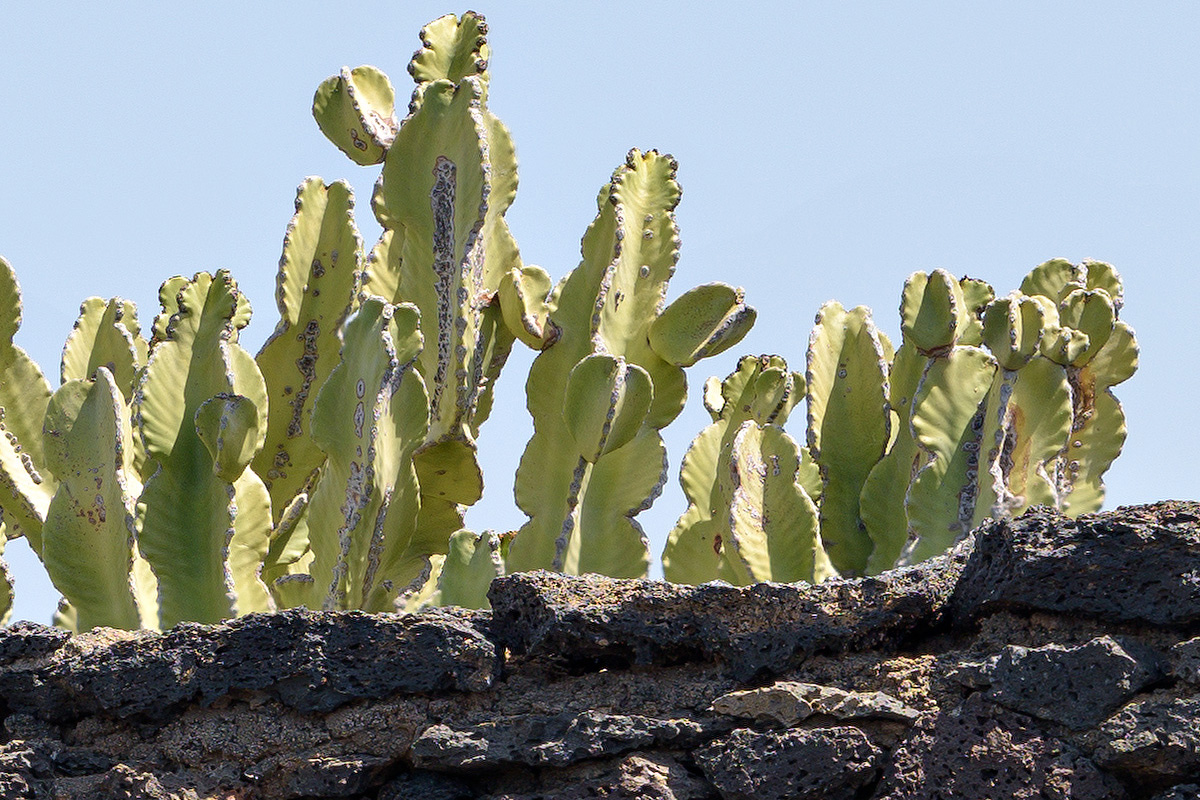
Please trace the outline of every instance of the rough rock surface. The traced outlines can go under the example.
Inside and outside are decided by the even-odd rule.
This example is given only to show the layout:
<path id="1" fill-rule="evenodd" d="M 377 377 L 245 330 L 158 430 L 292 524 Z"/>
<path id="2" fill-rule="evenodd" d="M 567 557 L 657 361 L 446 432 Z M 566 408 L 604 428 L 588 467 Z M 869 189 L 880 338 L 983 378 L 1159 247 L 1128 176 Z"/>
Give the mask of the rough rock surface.
<path id="1" fill-rule="evenodd" d="M 501 579 L 492 586 L 493 613 L 448 611 L 408 616 L 293 611 L 210 626 L 184 625 L 162 634 L 99 630 L 76 636 L 25 622 L 0 631 L 0 798 L 218 800 L 413 800 L 629 798 L 672 800 L 797 797 L 887 800 L 1011 798 L 1114 800 L 1200 800 L 1200 503 L 1170 502 L 1070 520 L 1041 509 L 1015 521 L 986 524 L 946 556 L 877 577 L 809 586 L 699 587 L 534 573 Z"/>

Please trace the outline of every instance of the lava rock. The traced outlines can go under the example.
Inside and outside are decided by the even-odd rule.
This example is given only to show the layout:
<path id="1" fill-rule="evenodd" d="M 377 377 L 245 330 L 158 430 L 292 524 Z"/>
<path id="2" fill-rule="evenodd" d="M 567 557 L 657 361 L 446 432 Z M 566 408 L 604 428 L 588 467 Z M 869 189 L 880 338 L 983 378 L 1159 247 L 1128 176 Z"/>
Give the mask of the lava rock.
<path id="1" fill-rule="evenodd" d="M 489 595 L 493 611 L 492 630 L 498 642 L 516 653 L 536 657 L 562 657 L 607 666 L 665 664 L 721 660 L 737 680 L 748 681 L 762 674 L 779 674 L 815 651 L 835 652 L 892 646 L 940 622 L 970 547 L 969 542 L 946 555 L 875 577 L 828 581 L 817 586 L 763 583 L 741 588 L 715 582 L 694 587 L 654 581 L 613 579 L 594 575 L 574 577 L 543 571 L 516 574 L 494 580 Z"/>
<path id="2" fill-rule="evenodd" d="M 1033 649 L 1010 644 L 982 667 L 982 680 L 991 685 L 984 694 L 988 699 L 1019 712 L 1064 725 L 1073 730 L 1084 730 L 1096 726 L 1147 685 L 1160 677 L 1161 672 L 1147 654 L 1140 660 L 1110 636 L 1102 636 L 1076 648 L 1053 644 Z"/>
<path id="3" fill-rule="evenodd" d="M 1200 785 L 1192 784 L 1180 784 L 1154 796 L 1151 800 L 1200 800 Z"/>
<path id="4" fill-rule="evenodd" d="M 1200 545 L 1200 502 L 1169 501 L 1150 505 L 1120 508 L 1108 514 L 1088 514 L 1072 520 L 1049 508 L 1035 508 L 1016 520 L 989 521 L 975 532 L 976 543 L 952 601 L 952 617 L 962 627 L 998 608 L 1086 615 L 1114 622 L 1133 622 L 1160 625 L 1183 625 L 1200 622 Z"/>
<path id="5" fill-rule="evenodd" d="M 1167 654 L 1168 670 L 1171 676 L 1191 685 L 1200 685 L 1200 636 L 1175 644 Z"/>
<path id="6" fill-rule="evenodd" d="M 584 759 L 620 754 L 637 748 L 656 747 L 690 747 L 715 733 L 727 731 L 730 726 L 719 721 L 703 723 L 685 719 L 665 720 L 636 715 L 606 714 L 594 710 L 579 714 L 565 713 L 553 716 L 526 716 L 496 720 L 461 730 L 442 724 L 432 725 L 416 738 L 409 755 L 415 766 L 428 769 L 487 768 L 515 764 L 562 767 Z"/>
<path id="7" fill-rule="evenodd" d="M 1093 758 L 1101 767 L 1135 782 L 1167 784 L 1195 779 L 1200 773 L 1200 695 L 1177 697 L 1161 695 L 1130 703 L 1102 724 L 1100 728 L 1103 744 L 1097 748 Z"/>
<path id="8" fill-rule="evenodd" d="M 695 759 L 708 779 L 719 791 L 724 800 L 855 800 L 861 789 L 877 776 L 881 753 L 858 728 L 840 727 L 763 732 L 741 729 L 696 751 Z"/>
<path id="9" fill-rule="evenodd" d="M 891 764 L 885 769 L 878 796 L 882 800 L 979 800 L 983 798 L 1005 798 L 1009 800 L 1042 800 L 1049 796 L 1065 800 L 1119 800 L 1128 797 L 1120 784 L 1075 748 L 1035 728 L 1027 718 L 987 704 L 976 694 L 968 698 L 960 707 L 923 718 L 894 750 Z"/>
<path id="10" fill-rule="evenodd" d="M 483 691 L 492 686 L 500 665 L 492 642 L 460 615 L 432 613 L 408 616 L 372 615 L 359 612 L 323 613 L 295 609 L 274 614 L 256 614 L 214 626 L 185 623 L 164 634 L 143 633 L 107 642 L 104 632 L 81 634 L 51 656 L 27 666 L 0 667 L 0 698 L 10 709 L 61 722 L 97 712 L 157 721 L 173 717 L 186 702 L 209 704 L 237 690 L 263 691 L 300 712 L 326 712 L 354 699 L 386 697 L 396 692 Z"/>
<path id="11" fill-rule="evenodd" d="M 43 658 L 53 653 L 66 644 L 71 637 L 70 633 L 61 629 L 24 621 L 19 621 L 8 627 L 0 628 L 0 667 L 6 667 L 21 660 Z"/>
<path id="12" fill-rule="evenodd" d="M 439 773 L 417 770 L 404 774 L 390 781 L 379 790 L 376 800 L 472 800 L 478 796 L 477 792 L 466 783 L 450 776 Z"/>

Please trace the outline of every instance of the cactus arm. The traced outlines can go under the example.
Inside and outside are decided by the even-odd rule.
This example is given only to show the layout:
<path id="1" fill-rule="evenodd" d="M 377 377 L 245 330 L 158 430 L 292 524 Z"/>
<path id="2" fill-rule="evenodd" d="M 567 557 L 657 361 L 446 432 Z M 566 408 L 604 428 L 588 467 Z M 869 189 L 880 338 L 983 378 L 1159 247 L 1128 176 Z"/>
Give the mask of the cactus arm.
<path id="1" fill-rule="evenodd" d="M 1057 489 L 1047 467 L 1067 445 L 1073 417 L 1067 370 L 1042 356 L 1036 356 L 1020 368 L 1009 404 L 1006 441 L 1012 443 L 1007 451 L 1003 450 L 1002 470 L 1009 500 L 1004 509 L 1009 515 L 1018 516 L 1033 505 L 1057 506 L 1059 502 Z"/>
<path id="2" fill-rule="evenodd" d="M 1088 288 L 1086 277 L 1079 267 L 1064 259 L 1059 258 L 1050 260 L 1035 267 L 1023 280 L 1019 290 L 1022 294 L 1030 296 L 1039 295 L 1047 298 L 1057 305 L 1074 290 Z"/>
<path id="3" fill-rule="evenodd" d="M 46 461 L 60 482 L 50 505 L 44 530 L 42 557 L 55 587 L 76 608 L 79 631 L 101 626 L 137 630 L 141 622 L 133 576 L 135 524 L 134 505 L 141 484 L 126 472 L 123 450 L 130 442 L 127 411 L 122 394 L 108 368 L 99 367 L 94 381 L 70 380 L 54 393 L 48 406 L 44 428 Z"/>
<path id="4" fill-rule="evenodd" d="M 424 585 L 424 590 L 410 598 L 405 610 L 414 611 L 423 608 L 453 606 L 471 609 L 489 609 L 488 591 L 493 580 L 504 575 L 500 537 L 490 530 L 478 535 L 468 530 L 461 530 L 451 536 L 446 554 L 431 556 L 431 569 Z"/>
<path id="5" fill-rule="evenodd" d="M 368 608 L 381 602 L 371 599 L 391 590 L 391 600 L 404 587 L 385 569 L 410 547 L 412 521 L 388 505 L 415 509 L 416 500 L 410 496 L 418 485 L 411 455 L 427 433 L 428 411 L 419 376 L 410 368 L 422 348 L 417 309 L 410 305 L 395 306 L 369 296 L 345 326 L 341 359 L 317 395 L 312 422 L 312 436 L 327 458 L 308 505 L 309 544 L 313 553 L 309 607 L 329 609 Z"/>
<path id="6" fill-rule="evenodd" d="M 132 398 L 140 370 L 146 364 L 147 344 L 140 336 L 134 303 L 115 297 L 107 301 L 93 296 L 81 303 L 80 314 L 64 347 L 61 368 L 62 383 L 72 380 L 90 380 L 98 367 L 105 366 L 109 369 L 125 398 Z"/>
<path id="7" fill-rule="evenodd" d="M 959 281 L 959 285 L 962 290 L 965 322 L 957 337 L 957 343 L 977 346 L 982 343 L 983 329 L 983 315 L 985 310 L 995 298 L 993 287 L 985 281 L 966 277 Z"/>
<path id="8" fill-rule="evenodd" d="M 669 535 L 663 558 L 665 576 L 675 582 L 696 584 L 717 578 L 725 552 L 724 545 L 730 538 L 732 488 L 728 476 L 732 473 L 733 440 L 745 422 L 752 421 L 761 425 L 783 425 L 792 409 L 804 395 L 804 375 L 788 372 L 786 363 L 780 356 L 746 356 L 740 359 L 736 368 L 723 382 L 713 377 L 706 385 L 704 400 L 715 421 L 702 430 L 685 453 L 680 473 L 680 482 L 690 505 Z M 808 451 L 797 451 L 797 471 L 801 459 Z M 819 474 L 810 475 L 819 484 Z"/>
<path id="9" fill-rule="evenodd" d="M 218 395 L 242 395 L 258 409 L 267 409 L 266 387 L 252 357 L 237 344 L 237 329 L 248 321 L 250 306 L 224 271 L 215 274 L 199 273 L 192 279 L 171 279 L 159 293 L 165 299 L 163 312 L 155 322 L 155 343 L 135 400 L 135 417 L 153 469 L 138 503 L 141 520 L 139 548 L 158 576 L 161 626 L 170 627 L 183 619 L 212 623 L 239 613 L 249 601 L 239 601 L 235 578 L 229 563 L 231 543 L 236 534 L 236 487 L 214 471 L 214 458 L 197 430 L 196 415 L 206 401 Z M 266 426 L 259 426 L 252 436 L 253 446 L 260 447 Z M 254 537 L 266 538 L 269 526 Z"/>
<path id="10" fill-rule="evenodd" d="M 679 198 L 674 161 L 655 152 L 644 153 L 634 150 L 599 195 L 598 214 L 583 237 L 581 263 L 563 283 L 550 321 L 561 331 L 558 341 L 535 358 L 527 383 L 527 406 L 534 420 L 534 434 L 523 455 L 516 479 L 517 504 L 531 517 L 512 541 L 507 562 L 509 569 L 573 569 L 573 565 L 608 563 L 622 575 L 647 561 L 643 535 L 631 518 L 657 497 L 666 476 L 661 470 L 663 449 L 657 431 L 680 413 L 687 388 L 683 369 L 665 361 L 648 344 L 648 330 L 662 308 L 667 282 L 674 270 L 679 248 L 673 212 Z M 594 353 L 620 357 L 646 371 L 653 383 L 653 399 L 642 429 L 632 443 L 601 456 L 594 465 L 577 455 L 565 421 L 564 396 L 570 372 L 581 359 Z M 632 465 L 629 475 L 617 475 L 607 461 L 623 462 L 631 451 L 641 453 L 646 462 Z M 606 554 L 585 552 L 602 542 L 623 552 Z M 591 524 L 614 524 L 614 531 L 586 529 Z M 599 481 L 618 480 L 613 487 Z"/>
<path id="11" fill-rule="evenodd" d="M 237 601 L 235 611 L 239 616 L 256 611 L 273 610 L 273 602 L 261 577 L 263 564 L 269 549 L 271 525 L 271 500 L 264 482 L 247 467 L 262 446 L 262 430 L 264 423 L 254 402 L 240 395 L 220 394 L 202 404 L 195 415 L 196 432 L 213 460 L 212 468 L 215 476 L 232 485 L 235 512 L 232 538 L 229 543 L 228 564 Z"/>
<path id="12" fill-rule="evenodd" d="M 914 439 L 930 457 L 911 482 L 906 501 L 906 513 L 909 524 L 909 539 L 901 555 L 900 564 L 915 563 L 943 552 L 971 529 L 980 467 L 980 437 L 983 424 L 983 404 L 991 389 L 997 368 L 995 360 L 983 350 L 972 346 L 954 347 L 945 357 L 933 360 L 925 372 L 915 398 L 911 421 Z"/>
<path id="13" fill-rule="evenodd" d="M 864 484 L 872 468 L 883 456 L 890 437 L 890 418 L 886 408 L 887 368 L 882 345 L 867 309 L 861 306 L 848 312 L 834 300 L 821 308 L 810 340 L 807 372 L 809 449 L 821 470 L 824 486 L 821 508 L 821 535 L 837 570 L 858 575 L 865 569 L 873 545 L 860 518 L 859 499 Z"/>
<path id="14" fill-rule="evenodd" d="M 382 163 L 396 133 L 395 91 L 388 77 L 375 67 L 365 65 L 350 69 L 344 66 L 338 74 L 323 81 L 314 94 L 312 113 L 320 129 L 333 143 L 356 163 L 363 166 Z"/>
<path id="15" fill-rule="evenodd" d="M 56 488 L 53 476 L 45 469 L 41 431 L 42 420 L 51 395 L 50 385 L 36 363 L 12 341 L 21 321 L 21 305 L 20 292 L 15 273 L 7 261 L 0 257 L 0 434 L 0 504 L 10 536 L 18 530 L 25 535 L 35 553 L 40 555 L 42 527 L 49 504 Z"/>
<path id="16" fill-rule="evenodd" d="M 403 243 L 392 238 L 389 250 L 400 244 L 400 268 L 412 271 L 412 278 L 399 280 L 402 298 L 422 308 L 422 329 L 427 345 L 421 357 L 422 373 L 431 392 L 431 441 L 463 437 L 477 400 L 484 368 L 479 338 L 482 314 L 498 288 L 501 276 L 518 263 L 492 264 L 486 261 L 486 227 L 500 228 L 495 219 L 504 211 L 503 198 L 492 197 L 478 79 L 469 78 L 457 85 L 441 80 L 430 85 L 418 110 L 403 125 L 384 165 L 379 204 L 389 228 L 395 220 L 404 231 Z"/>
<path id="17" fill-rule="evenodd" d="M 580 456 L 590 463 L 632 441 L 643 424 L 653 398 L 653 385 L 648 374 L 642 368 L 627 363 L 623 358 L 596 353 L 580 360 L 569 374 L 564 398 L 566 426 Z"/>
<path id="18" fill-rule="evenodd" d="M 1104 290 L 1112 300 L 1115 312 L 1119 312 L 1123 304 L 1123 287 L 1118 271 L 1111 265 L 1100 261 L 1085 260 L 1079 269 L 1085 272 L 1085 285 L 1088 290 Z"/>
<path id="19" fill-rule="evenodd" d="M 713 520 L 714 509 L 728 507 L 728 500 L 721 497 L 718 479 L 723 441 L 729 426 L 728 420 L 719 420 L 701 431 L 684 455 L 680 472 L 680 482 L 690 506 L 679 519 L 669 535 L 662 559 L 665 579 L 674 583 L 700 584 L 717 578 L 723 542 L 722 528 L 726 520 Z"/>
<path id="20" fill-rule="evenodd" d="M 523 343 L 535 350 L 543 350 L 557 340 L 558 332 L 549 319 L 551 307 L 549 300 L 553 287 L 549 274 L 539 267 L 527 265 L 520 268 L 513 268 L 502 277 L 498 292 L 503 318 L 508 329 Z"/>
<path id="21" fill-rule="evenodd" d="M 1087 346 L 1077 354 L 1071 365 L 1078 367 L 1085 365 L 1097 354 L 1107 341 L 1111 334 L 1116 320 L 1116 314 L 1112 298 L 1103 290 L 1079 290 L 1072 291 L 1062 302 L 1059 309 L 1059 318 L 1062 325 L 1083 333 L 1087 338 Z"/>
<path id="22" fill-rule="evenodd" d="M 669 363 L 682 367 L 691 366 L 701 359 L 723 352 L 741 340 L 755 323 L 756 311 L 745 303 L 743 290 L 720 283 L 711 283 L 689 290 L 665 308 L 649 327 L 649 343 L 656 353 Z"/>
<path id="23" fill-rule="evenodd" d="M 362 278 L 361 240 L 353 220 L 354 197 L 348 185 L 339 181 L 326 186 L 319 178 L 307 178 L 297 190 L 295 214 L 288 226 L 278 273 L 276 297 L 281 317 L 274 332 L 255 358 L 265 380 L 271 411 L 266 424 L 264 445 L 251 465 L 268 488 L 276 515 L 280 514 L 325 458 L 311 440 L 309 427 L 314 396 L 335 365 L 340 344 L 339 331 L 346 315 L 353 309 Z"/>
<path id="24" fill-rule="evenodd" d="M 1103 502 L 1105 490 L 1101 478 L 1122 450 L 1127 431 L 1123 409 L 1111 391 L 1111 387 L 1129 378 L 1137 368 L 1139 352 L 1133 329 L 1122 321 L 1116 321 L 1106 343 L 1089 362 L 1080 367 L 1067 369 L 1072 391 L 1074 414 L 1068 445 L 1058 460 L 1058 479 L 1064 513 L 1074 516 L 1099 510 Z"/>
<path id="25" fill-rule="evenodd" d="M 460 19 L 452 14 L 442 16 L 423 27 L 420 32 L 422 47 L 413 55 L 408 70 L 419 86 L 440 79 L 446 79 L 456 82 L 467 76 L 476 75 L 486 79 L 490 50 L 486 40 L 487 26 L 483 16 L 469 10 Z"/>
<path id="26" fill-rule="evenodd" d="M 794 479 L 799 463 L 799 446 L 780 427 L 748 421 L 742 425 L 732 442 L 729 474 L 730 490 L 728 537 L 724 543 L 720 577 L 741 585 L 762 581 L 817 583 L 836 574 L 822 544 L 817 506 Z"/>
<path id="27" fill-rule="evenodd" d="M 910 482 L 926 457 L 913 436 L 910 421 L 914 401 L 921 378 L 930 360 L 908 340 L 896 351 L 889 373 L 889 404 L 895 436 L 888 452 L 872 469 L 864 483 L 860 498 L 860 513 L 873 545 L 866 572 L 873 575 L 893 568 L 908 538 L 908 528 L 905 510 L 905 499 Z"/>
<path id="28" fill-rule="evenodd" d="M 7 536 L 0 529 L 0 626 L 7 626 L 11 620 L 14 597 L 14 589 L 12 577 L 7 563 L 2 557 L 7 541 Z"/>
<path id="29" fill-rule="evenodd" d="M 961 283 L 948 273 L 939 269 L 929 273 L 917 272 L 910 276 L 903 289 L 900 309 L 902 336 L 925 355 L 932 356 L 953 345 L 970 323 L 966 300 Z"/>
<path id="30" fill-rule="evenodd" d="M 642 578 L 649 569 L 648 539 L 634 516 L 649 506 L 660 493 L 667 477 L 667 454 L 661 438 L 653 429 L 643 428 L 629 444 L 608 453 L 589 466 L 581 486 L 581 494 L 585 499 L 578 508 L 578 531 L 564 531 L 557 544 L 562 571 L 572 574 L 598 573 L 615 577 Z"/>

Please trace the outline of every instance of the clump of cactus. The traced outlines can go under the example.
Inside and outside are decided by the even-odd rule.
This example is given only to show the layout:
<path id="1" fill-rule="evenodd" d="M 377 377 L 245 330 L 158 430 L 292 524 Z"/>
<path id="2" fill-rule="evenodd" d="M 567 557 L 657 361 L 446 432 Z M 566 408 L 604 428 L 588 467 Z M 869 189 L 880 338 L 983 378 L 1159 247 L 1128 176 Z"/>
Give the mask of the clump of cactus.
<path id="1" fill-rule="evenodd" d="M 635 517 L 657 499 L 670 470 L 661 432 L 685 406 L 687 367 L 738 344 L 756 320 L 740 289 L 719 282 L 699 286 L 665 303 L 679 250 L 677 164 L 657 151 L 632 150 L 600 192 L 597 216 L 582 238 L 580 264 L 556 285 L 543 268 L 524 264 L 504 217 L 517 188 L 516 156 L 509 132 L 487 107 L 489 49 L 483 17 L 470 13 L 429 23 L 409 66 L 416 87 L 401 119 L 390 79 L 375 67 L 344 68 L 317 88 L 312 112 L 323 133 L 358 165 L 382 165 L 371 207 L 384 233 L 365 251 L 349 185 L 310 177 L 300 184 L 277 271 L 275 331 L 254 357 L 238 344 L 252 311 L 226 271 L 168 278 L 147 340 L 128 300 L 88 298 L 64 349 L 57 390 L 13 340 L 22 316 L 15 272 L 0 258 L 0 521 L 6 538 L 25 537 L 63 596 L 55 621 L 67 627 L 162 628 L 290 607 L 408 612 L 432 605 L 487 606 L 487 587 L 497 574 L 538 568 L 639 578 L 649 572 L 648 540 Z M 873 573 L 940 553 L 985 517 L 1017 514 L 1033 504 L 1051 504 L 1073 515 L 1100 507 L 1103 473 L 1121 449 L 1125 419 L 1110 390 L 1136 369 L 1137 342 L 1118 314 L 1123 300 L 1119 276 L 1109 265 L 1053 260 L 1032 271 L 1018 291 L 997 299 L 988 284 L 939 272 L 913 274 L 903 289 L 899 348 L 876 328 L 869 310 L 826 303 L 817 315 L 802 375 L 777 356 L 744 357 L 726 380 L 709 379 L 703 400 L 713 419 L 684 457 L 681 478 L 690 505 L 670 535 L 662 561 L 667 579 L 682 582 L 820 581 L 832 576 Z M 515 499 L 530 519 L 517 531 L 476 533 L 464 527 L 464 512 L 484 490 L 477 446 L 500 371 L 517 340 L 537 351 L 525 388 L 535 428 L 516 475 Z M 806 434 L 797 442 L 784 425 L 804 400 Z M 12 579 L 0 568 L 0 615 L 11 609 Z"/>
<path id="2" fill-rule="evenodd" d="M 874 326 L 867 308 L 847 310 L 834 301 L 821 308 L 809 342 L 807 382 L 794 375 L 787 380 L 803 393 L 808 405 L 808 445 L 797 458 L 761 457 L 753 465 L 757 481 L 796 485 L 819 508 L 817 525 L 807 516 L 762 536 L 764 554 L 755 565 L 742 556 L 741 534 L 748 521 L 776 520 L 798 508 L 788 494 L 762 495 L 748 508 L 732 505 L 730 489 L 746 470 L 745 442 L 729 434 L 724 416 L 729 394 L 751 384 L 768 397 L 792 395 L 766 386 L 783 381 L 787 365 L 776 356 L 761 356 L 762 376 L 750 381 L 751 358 L 705 399 L 716 421 L 697 438 L 684 461 L 681 480 L 692 505 L 669 538 L 663 562 L 668 579 L 694 583 L 718 577 L 736 583 L 775 579 L 785 560 L 802 558 L 812 572 L 802 578 L 816 582 L 831 573 L 809 551 L 821 548 L 841 575 L 873 574 L 940 554 L 987 518 L 1015 517 L 1033 505 L 1050 505 L 1072 516 L 1097 510 L 1103 501 L 1102 475 L 1119 453 L 1125 434 L 1124 416 L 1110 389 L 1136 370 L 1137 347 L 1131 327 L 1118 319 L 1123 290 L 1117 272 L 1107 263 L 1051 260 L 1030 271 L 1019 290 L 999 299 L 986 283 L 941 271 L 913 274 L 905 284 L 900 307 L 902 340 L 898 350 Z M 758 401 L 744 398 L 735 413 L 748 413 Z M 798 398 L 771 412 L 784 418 Z M 800 530 L 805 531 L 801 544 L 783 544 Z"/>

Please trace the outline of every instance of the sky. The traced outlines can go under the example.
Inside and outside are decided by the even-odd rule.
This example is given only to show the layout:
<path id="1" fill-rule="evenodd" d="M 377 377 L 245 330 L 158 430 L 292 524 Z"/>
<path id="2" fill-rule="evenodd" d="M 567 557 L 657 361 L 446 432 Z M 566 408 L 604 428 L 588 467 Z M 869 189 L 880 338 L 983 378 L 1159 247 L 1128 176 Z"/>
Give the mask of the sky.
<path id="1" fill-rule="evenodd" d="M 699 399 L 704 379 L 728 374 L 741 354 L 776 353 L 800 370 L 814 313 L 826 299 L 874 308 L 876 325 L 897 340 L 899 291 L 910 272 L 940 268 L 990 281 L 1000 295 L 1016 288 L 1029 269 L 1052 257 L 1114 263 L 1126 282 L 1125 318 L 1142 346 L 1139 373 L 1115 390 L 1128 416 L 1129 439 L 1107 476 L 1108 507 L 1200 496 L 1200 426 L 1190 421 L 1200 390 L 1200 327 L 1192 320 L 1200 295 L 1200 58 L 1195 47 L 1200 5 L 1192 3 L 741 2 L 697 11 L 695 4 L 612 0 L 605 3 L 490 3 L 473 8 L 488 17 L 492 50 L 489 106 L 511 129 L 520 163 L 520 189 L 507 217 L 525 259 L 560 278 L 579 263 L 579 239 L 596 212 L 595 195 L 631 147 L 669 152 L 679 161 L 681 256 L 668 299 L 704 282 L 741 285 L 760 316 L 754 330 L 734 349 L 689 369 L 689 407 L 665 432 L 672 474 L 662 496 L 638 518 L 650 538 L 654 576 L 666 536 L 687 504 L 678 484 L 679 459 L 709 419 Z M 353 16 L 344 4 L 300 2 L 79 5 L 11 4 L 0 34 L 0 254 L 15 267 L 24 295 L 24 322 L 16 338 L 57 385 L 60 351 L 84 297 L 117 295 L 136 301 L 145 327 L 157 312 L 157 286 L 169 276 L 229 268 L 257 312 L 241 342 L 255 353 L 277 322 L 273 280 L 297 184 L 308 175 L 350 180 L 359 200 L 359 224 L 368 247 L 379 234 L 367 203 L 379 167 L 356 167 L 319 133 L 310 113 L 313 90 L 340 67 L 371 63 L 389 73 L 403 103 L 412 90 L 406 67 L 424 23 L 459 8 L 424 2 L 361 3 Z M 512 475 L 531 430 L 523 386 L 532 354 L 518 346 L 498 382 L 496 408 L 479 441 L 486 493 L 467 518 L 473 529 L 515 530 L 525 520 L 512 499 Z M 14 618 L 47 621 L 58 598 L 32 553 L 18 540 L 5 552 L 18 587 Z M 803 441 L 803 415 L 797 411 L 787 429 Z"/>

